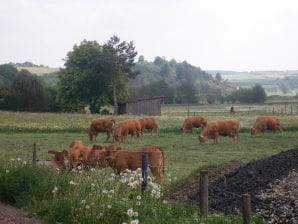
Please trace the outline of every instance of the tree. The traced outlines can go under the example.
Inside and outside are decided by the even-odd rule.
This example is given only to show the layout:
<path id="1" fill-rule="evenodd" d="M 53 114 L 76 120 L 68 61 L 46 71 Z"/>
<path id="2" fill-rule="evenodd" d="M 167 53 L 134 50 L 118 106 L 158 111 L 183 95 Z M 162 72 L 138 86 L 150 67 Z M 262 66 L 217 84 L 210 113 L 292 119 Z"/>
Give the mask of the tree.
<path id="1" fill-rule="evenodd" d="M 49 97 L 43 83 L 37 76 L 32 74 L 26 70 L 21 70 L 15 78 L 11 86 L 8 90 L 4 96 L 4 104 L 6 108 L 10 110 L 25 111 L 47 111 L 49 102 Z"/>
<path id="2" fill-rule="evenodd" d="M 89 41 L 83 40 L 78 47 L 75 44 L 72 51 L 68 52 L 67 57 L 65 60 L 65 68 L 60 70 L 58 86 L 58 100 L 65 111 L 80 111 L 88 104 L 92 113 L 98 112 L 101 107 L 110 103 L 110 98 L 108 92 L 108 79 L 104 73 L 104 66 L 102 60 L 102 47 L 95 41 Z"/>
<path id="3" fill-rule="evenodd" d="M 144 56 L 142 55 L 140 55 L 138 59 L 138 62 L 144 62 L 145 60 Z"/>
<path id="4" fill-rule="evenodd" d="M 131 79 L 135 78 L 139 72 L 132 69 L 135 64 L 134 60 L 137 53 L 134 46 L 133 42 L 128 42 L 130 43 L 124 41 L 120 42 L 120 38 L 116 36 L 112 36 L 103 46 L 104 68 L 104 72 L 108 75 L 110 83 L 112 87 L 113 98 L 114 108 L 114 114 L 117 115 L 118 113 L 118 97 L 120 97 L 119 91 L 123 93 L 126 89 L 120 88 L 127 85 L 119 85 L 119 83 L 125 84 Z M 128 92 L 125 93 L 128 95 Z"/>
<path id="5" fill-rule="evenodd" d="M 176 102 L 179 103 L 183 104 L 190 103 L 197 103 L 199 99 L 198 94 L 198 92 L 196 88 L 193 84 L 189 83 L 182 83 L 177 87 L 176 92 L 177 96 L 176 97 Z"/>
<path id="6" fill-rule="evenodd" d="M 261 103 L 265 102 L 266 98 L 266 94 L 265 90 L 260 84 L 256 84 L 252 89 L 252 95 L 251 97 L 253 102 L 260 103 Z"/>
<path id="7" fill-rule="evenodd" d="M 222 78 L 219 72 L 217 72 L 215 78 L 218 83 L 220 83 L 222 80 Z"/>

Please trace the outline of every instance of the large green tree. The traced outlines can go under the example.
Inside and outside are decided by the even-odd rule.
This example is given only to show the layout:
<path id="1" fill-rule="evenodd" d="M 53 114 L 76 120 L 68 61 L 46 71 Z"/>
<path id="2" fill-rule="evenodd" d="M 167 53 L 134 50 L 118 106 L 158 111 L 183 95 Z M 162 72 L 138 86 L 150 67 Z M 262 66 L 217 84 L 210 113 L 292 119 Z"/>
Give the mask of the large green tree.
<path id="1" fill-rule="evenodd" d="M 126 84 L 129 80 L 134 78 L 140 73 L 132 68 L 135 64 L 135 57 L 137 54 L 133 42 L 120 41 L 120 38 L 116 36 L 112 36 L 103 46 L 104 70 L 105 74 L 107 74 L 109 78 L 109 81 L 112 87 L 113 98 L 114 108 L 114 114 L 117 115 L 118 113 L 118 98 L 126 98 L 128 95 L 128 90 Z"/>
<path id="2" fill-rule="evenodd" d="M 81 110 L 84 106 L 89 105 L 91 112 L 98 112 L 102 106 L 108 105 L 114 103 L 115 112 L 113 113 L 117 114 L 117 106 L 118 98 L 123 99 L 127 98 L 128 94 L 127 81 L 130 79 L 135 77 L 138 73 L 132 70 L 132 66 L 134 65 L 134 59 L 137 53 L 135 50 L 133 43 L 121 42 L 119 38 L 115 36 L 113 36 L 102 46 L 95 41 L 82 41 L 79 46 L 75 45 L 72 51 L 67 54 L 67 58 L 65 60 L 65 68 L 60 70 L 58 88 L 58 99 L 65 111 L 76 111 Z"/>
<path id="3" fill-rule="evenodd" d="M 91 112 L 97 112 L 100 108 L 100 107 L 110 103 L 108 91 L 108 81 L 103 71 L 102 54 L 102 47 L 95 41 L 88 41 L 84 40 L 78 45 L 74 45 L 73 50 L 68 53 L 65 62 L 65 68 L 61 70 L 59 74 L 58 91 L 58 100 L 65 111 L 77 111 L 82 110 L 84 106 L 89 105 Z"/>

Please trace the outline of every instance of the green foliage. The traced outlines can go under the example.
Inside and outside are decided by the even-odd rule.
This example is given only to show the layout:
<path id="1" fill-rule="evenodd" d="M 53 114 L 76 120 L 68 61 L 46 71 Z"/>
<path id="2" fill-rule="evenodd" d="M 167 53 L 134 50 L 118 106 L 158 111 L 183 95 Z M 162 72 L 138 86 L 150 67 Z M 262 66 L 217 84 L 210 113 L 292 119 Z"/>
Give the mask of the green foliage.
<path id="1" fill-rule="evenodd" d="M 266 94 L 264 89 L 261 85 L 257 84 L 254 87 L 250 88 L 240 88 L 239 90 L 233 91 L 231 95 L 227 96 L 227 100 L 233 102 L 233 103 L 237 101 L 241 102 L 242 103 L 261 103 L 265 102 L 266 98 Z"/>
<path id="2" fill-rule="evenodd" d="M 126 99 L 128 95 L 128 89 L 125 84 L 131 79 L 135 78 L 139 72 L 132 69 L 135 64 L 134 60 L 137 53 L 134 46 L 133 42 L 126 42 L 124 41 L 120 42 L 120 38 L 116 36 L 112 36 L 103 46 L 103 51 L 104 69 L 105 73 L 109 78 L 109 83 L 112 87 L 112 91 L 114 108 L 114 114 L 117 115 L 118 113 L 118 98 Z"/>
<path id="3" fill-rule="evenodd" d="M 65 68 L 61 70 L 59 74 L 58 93 L 58 100 L 65 111 L 81 111 L 85 106 L 89 105 L 91 113 L 99 112 L 101 107 L 117 102 L 117 98 L 126 99 L 128 94 L 127 81 L 137 75 L 137 71 L 132 71 L 131 69 L 134 64 L 134 58 L 136 55 L 135 49 L 132 42 L 128 43 L 124 41 L 121 43 L 119 37 L 113 36 L 109 41 L 102 46 L 95 41 L 82 41 L 79 46 L 75 45 L 72 51 L 68 53 L 65 64 Z"/>
<path id="4" fill-rule="evenodd" d="M 26 70 L 21 70 L 15 77 L 12 83 L 8 88 L 3 97 L 4 103 L 4 108 L 9 110 L 22 111 L 43 111 L 47 110 L 49 102 L 49 97 L 48 93 L 45 88 L 43 83 L 37 76 L 32 74 Z"/>
<path id="5" fill-rule="evenodd" d="M 190 65 L 186 61 L 179 63 L 174 60 L 168 61 L 164 58 L 157 56 L 152 64 L 144 60 L 140 61 L 135 65 L 135 69 L 139 70 L 141 75 L 138 76 L 129 82 L 131 97 L 142 96 L 152 96 L 157 94 L 153 86 L 162 83 L 167 85 L 166 91 L 160 90 L 158 91 L 158 95 L 163 95 L 167 97 L 166 103 L 199 103 L 199 99 L 203 104 L 205 100 L 213 103 L 217 100 L 221 100 L 226 95 L 232 91 L 233 87 L 226 81 L 221 81 L 220 73 L 215 79 L 209 74 L 197 67 Z M 168 91 L 170 87 L 171 91 Z"/>
<path id="6" fill-rule="evenodd" d="M 109 98 L 107 97 L 108 83 L 107 77 L 104 74 L 101 62 L 102 48 L 96 41 L 89 41 L 83 40 L 79 46 L 74 45 L 73 50 L 67 54 L 65 65 L 65 68 L 61 70 L 59 74 L 58 91 L 58 100 L 62 107 L 66 111 L 79 111 L 89 104 L 93 112 L 97 112 L 95 108 L 99 108 L 109 103 Z"/>

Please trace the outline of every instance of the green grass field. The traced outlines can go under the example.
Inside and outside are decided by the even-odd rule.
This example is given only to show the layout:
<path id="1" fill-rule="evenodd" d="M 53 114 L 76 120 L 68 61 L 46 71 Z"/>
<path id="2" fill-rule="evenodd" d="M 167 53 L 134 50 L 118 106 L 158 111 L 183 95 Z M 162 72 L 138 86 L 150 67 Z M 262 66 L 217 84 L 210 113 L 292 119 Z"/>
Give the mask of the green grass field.
<path id="1" fill-rule="evenodd" d="M 297 140 L 298 130 L 298 114 L 281 114 L 281 120 L 285 130 L 283 135 L 271 133 L 267 133 L 251 138 L 248 131 L 257 116 L 261 114 L 269 114 L 269 112 L 257 110 L 248 112 L 238 106 L 238 111 L 234 116 L 228 113 L 228 106 L 201 107 L 189 107 L 189 115 L 194 113 L 208 116 L 210 120 L 225 119 L 234 117 L 240 119 L 242 128 L 239 138 L 239 144 L 233 145 L 230 138 L 221 138 L 218 146 L 209 140 L 207 144 L 199 144 L 198 137 L 199 129 L 192 133 L 181 135 L 178 130 L 181 126 L 184 119 L 188 113 L 188 107 L 176 107 L 163 107 L 162 116 L 158 117 L 160 122 L 160 133 L 158 137 L 152 136 L 148 133 L 144 136 L 143 141 L 139 144 L 135 138 L 131 144 L 127 143 L 121 145 L 130 148 L 152 145 L 158 145 L 164 147 L 166 154 L 166 175 L 164 191 L 165 193 L 176 188 L 187 179 L 192 177 L 195 173 L 206 166 L 217 165 L 233 160 L 237 160 L 246 162 L 255 160 L 278 153 L 298 146 Z M 0 160 L 2 164 L 17 158 L 30 164 L 32 157 L 32 146 L 36 141 L 38 158 L 42 160 L 51 158 L 47 151 L 51 149 L 64 150 L 73 139 L 81 139 L 86 145 L 92 145 L 87 138 L 87 129 L 91 120 L 99 115 L 80 114 L 22 113 L 0 112 L 0 139 L 1 145 L 0 149 L 1 155 Z M 210 220 L 201 220 L 196 212 L 197 208 L 181 205 L 166 205 L 160 202 L 153 202 L 148 199 L 146 213 L 156 212 L 157 220 L 150 220 L 145 214 L 145 210 L 139 210 L 139 219 L 143 223 L 157 223 L 161 219 L 169 220 L 162 223 L 241 223 L 239 217 L 229 217 L 220 215 L 210 216 Z M 37 201 L 32 200 L 29 204 L 17 204 L 27 208 L 42 217 L 46 215 L 47 219 L 59 221 L 60 212 L 49 215 L 43 214 L 38 207 L 41 199 Z M 111 142 L 105 142 L 105 134 L 101 133 L 98 137 L 98 144 L 116 144 Z M 180 219 L 176 219 L 174 213 L 182 209 L 188 209 L 186 213 L 181 215 Z M 84 219 L 76 217 L 83 223 L 96 223 L 96 221 L 90 221 L 93 214 Z M 76 196 L 70 193 L 73 198 L 66 207 L 70 209 L 78 202 L 72 202 Z M 52 209 L 54 199 L 50 199 L 48 207 L 44 205 L 43 210 Z M 156 206 L 160 206 L 161 211 L 169 211 L 166 215 L 155 211 Z M 109 176 L 113 171 L 108 168 L 100 171 Z M 115 119 L 120 120 L 136 116 L 120 116 Z M 104 224 L 114 221 L 111 217 L 106 217 Z M 118 206 L 118 199 L 111 203 L 114 207 Z M 124 222 L 126 218 L 120 215 L 118 221 Z M 61 180 L 54 178 L 54 182 L 61 184 Z M 71 174 L 65 174 L 67 179 L 72 178 Z M 81 177 L 78 182 L 83 181 L 82 185 L 87 185 Z M 194 216 L 187 222 L 187 218 L 190 214 Z M 124 197 L 122 190 L 118 197 Z M 0 179 L 0 199 L 1 197 L 1 177 Z M 121 214 L 116 208 L 114 213 Z M 85 192 L 81 195 L 87 195 L 91 192 Z M 109 212 L 103 214 L 109 216 Z M 64 220 L 63 223 L 71 223 Z M 119 205 L 122 209 L 127 208 Z M 214 221 L 218 217 L 218 221 Z"/>

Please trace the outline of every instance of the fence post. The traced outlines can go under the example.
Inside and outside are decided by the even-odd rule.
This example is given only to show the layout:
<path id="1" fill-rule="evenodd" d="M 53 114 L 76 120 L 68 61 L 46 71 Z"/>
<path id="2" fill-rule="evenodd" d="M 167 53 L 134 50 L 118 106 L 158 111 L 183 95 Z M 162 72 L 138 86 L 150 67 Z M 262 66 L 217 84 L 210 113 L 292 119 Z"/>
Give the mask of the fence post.
<path id="1" fill-rule="evenodd" d="M 244 194 L 242 195 L 243 209 L 243 223 L 246 224 L 251 224 L 251 198 L 250 194 Z"/>
<path id="2" fill-rule="evenodd" d="M 206 217 L 208 214 L 208 172 L 207 170 L 204 170 L 200 171 L 200 211 L 202 215 Z"/>
<path id="3" fill-rule="evenodd" d="M 148 155 L 147 153 L 143 153 L 142 156 L 142 188 L 141 186 L 142 194 L 146 188 L 147 184 L 148 170 Z"/>
<path id="4" fill-rule="evenodd" d="M 275 113 L 274 106 L 273 107 L 273 115 Z"/>
<path id="5" fill-rule="evenodd" d="M 287 105 L 286 104 L 284 105 L 285 113 L 287 113 Z"/>
<path id="6" fill-rule="evenodd" d="M 36 142 L 34 142 L 33 147 L 33 151 L 32 160 L 34 166 L 36 163 Z"/>
<path id="7" fill-rule="evenodd" d="M 292 103 L 290 108 L 291 110 L 291 115 L 293 111 Z"/>

